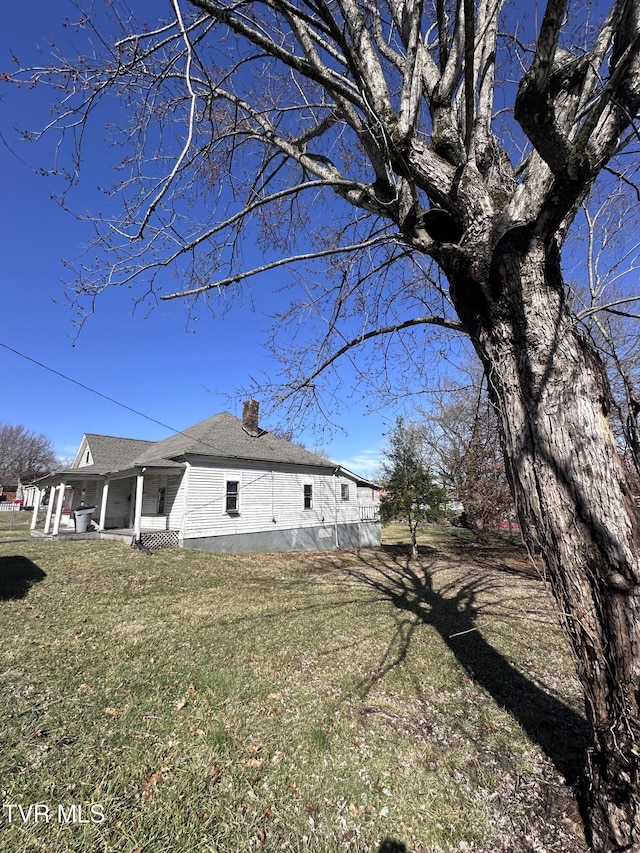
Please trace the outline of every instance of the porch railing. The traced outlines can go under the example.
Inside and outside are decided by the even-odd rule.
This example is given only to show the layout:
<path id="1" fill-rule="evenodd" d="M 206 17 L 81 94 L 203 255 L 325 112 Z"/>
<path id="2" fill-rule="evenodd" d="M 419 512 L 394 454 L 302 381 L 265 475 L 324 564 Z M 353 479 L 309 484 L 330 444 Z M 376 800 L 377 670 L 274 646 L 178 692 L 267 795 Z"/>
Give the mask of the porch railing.
<path id="1" fill-rule="evenodd" d="M 359 507 L 360 519 L 362 521 L 379 521 L 379 506 L 376 504 L 367 505 L 362 503 Z"/>

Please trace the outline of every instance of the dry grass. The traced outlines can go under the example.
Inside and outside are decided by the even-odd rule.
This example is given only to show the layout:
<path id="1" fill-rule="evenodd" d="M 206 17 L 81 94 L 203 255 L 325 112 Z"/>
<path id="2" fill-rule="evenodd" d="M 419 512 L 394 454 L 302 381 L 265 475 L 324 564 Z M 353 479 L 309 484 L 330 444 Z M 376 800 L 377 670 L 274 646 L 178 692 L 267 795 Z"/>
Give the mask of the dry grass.
<path id="1" fill-rule="evenodd" d="M 12 538 L 20 536 L 29 536 L 30 532 L 31 512 L 21 511 L 16 508 L 11 510 L 4 510 L 0 511 L 0 541 L 4 538 Z"/>
<path id="2" fill-rule="evenodd" d="M 522 552 L 508 544 L 477 547 L 460 535 L 435 530 L 428 534 L 418 563 L 408 564 L 403 547 L 395 543 L 380 551 L 299 556 L 218 556 L 178 550 L 148 556 L 109 542 L 0 544 L 1 714 L 0 796 L 3 804 L 15 804 L 11 823 L 3 809 L 0 836 L 1 851 L 154 851 L 279 851 L 420 851 L 584 851 L 571 789 L 563 780 L 578 772 L 583 731 L 576 683 L 542 582 L 530 574 Z M 84 823 L 59 821 L 58 805 L 68 809 L 81 803 Z M 49 821 L 16 810 L 39 802 Z"/>

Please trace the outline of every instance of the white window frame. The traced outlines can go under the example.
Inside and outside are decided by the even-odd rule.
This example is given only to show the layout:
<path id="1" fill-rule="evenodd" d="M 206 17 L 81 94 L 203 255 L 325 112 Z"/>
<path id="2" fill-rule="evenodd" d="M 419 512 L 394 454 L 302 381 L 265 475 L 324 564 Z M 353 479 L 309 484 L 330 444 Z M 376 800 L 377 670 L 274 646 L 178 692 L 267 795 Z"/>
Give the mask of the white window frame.
<path id="1" fill-rule="evenodd" d="M 305 483 L 303 486 L 303 510 L 313 510 L 313 484 L 309 483 Z"/>
<path id="2" fill-rule="evenodd" d="M 241 482 L 239 477 L 235 478 L 230 477 L 225 479 L 224 508 L 225 515 L 236 516 L 240 514 L 240 502 Z M 235 508 L 229 508 L 229 497 L 235 494 Z M 236 486 L 235 493 L 229 491 L 229 485 L 233 483 Z"/>

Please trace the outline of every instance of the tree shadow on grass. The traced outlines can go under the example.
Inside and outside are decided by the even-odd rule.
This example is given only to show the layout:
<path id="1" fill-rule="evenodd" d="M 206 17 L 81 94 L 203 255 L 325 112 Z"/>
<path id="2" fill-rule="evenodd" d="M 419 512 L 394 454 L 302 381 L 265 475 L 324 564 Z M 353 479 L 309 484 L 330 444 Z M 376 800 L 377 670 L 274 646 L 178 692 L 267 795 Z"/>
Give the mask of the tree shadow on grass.
<path id="1" fill-rule="evenodd" d="M 25 598 L 27 594 L 33 585 L 44 580 L 47 574 L 28 558 L 19 555 L 0 557 L 0 600 L 13 600 Z"/>
<path id="2" fill-rule="evenodd" d="M 383 840 L 378 850 L 378 853 L 407 853 L 407 848 L 405 844 L 394 839 L 388 838 Z"/>
<path id="3" fill-rule="evenodd" d="M 475 624 L 482 607 L 478 597 L 495 586 L 495 575 L 474 573 L 436 589 L 434 585 L 434 559 L 429 559 L 429 549 L 422 548 L 419 562 L 410 562 L 403 548 L 386 548 L 381 560 L 369 552 L 359 554 L 360 566 L 350 566 L 344 569 L 349 575 L 374 588 L 392 602 L 398 610 L 413 614 L 415 618 L 401 621 L 384 658 L 371 680 L 372 685 L 406 658 L 414 631 L 421 624 L 432 626 L 471 678 L 491 695 L 495 702 L 515 718 L 533 742 L 537 743 L 570 785 L 577 785 L 584 766 L 587 741 L 587 722 L 563 701 L 540 688 L 504 658 L 484 637 Z"/>

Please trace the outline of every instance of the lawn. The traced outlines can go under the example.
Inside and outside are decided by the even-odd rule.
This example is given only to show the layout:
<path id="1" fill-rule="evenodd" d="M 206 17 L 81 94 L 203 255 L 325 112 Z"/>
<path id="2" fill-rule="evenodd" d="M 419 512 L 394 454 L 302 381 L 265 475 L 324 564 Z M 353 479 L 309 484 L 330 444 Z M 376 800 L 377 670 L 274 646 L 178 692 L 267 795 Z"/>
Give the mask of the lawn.
<path id="1" fill-rule="evenodd" d="M 475 545 L 464 532 L 433 528 L 424 535 L 420 559 L 408 566 L 400 529 L 387 530 L 387 546 L 379 551 L 317 555 L 221 556 L 175 549 L 150 556 L 112 542 L 0 542 L 0 593 L 1 657 L 0 850 L 14 853 L 84 851 L 176 853 L 267 851 L 434 853 L 438 851 L 585 851 L 570 781 L 579 770 L 584 732 L 579 693 L 545 586 L 518 545 L 504 541 Z"/>
<path id="2" fill-rule="evenodd" d="M 4 538 L 9 538 L 19 536 L 29 536 L 32 513 L 28 511 L 23 511 L 16 509 L 0 511 L 0 541 Z"/>

